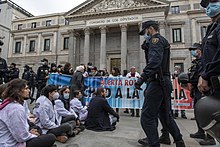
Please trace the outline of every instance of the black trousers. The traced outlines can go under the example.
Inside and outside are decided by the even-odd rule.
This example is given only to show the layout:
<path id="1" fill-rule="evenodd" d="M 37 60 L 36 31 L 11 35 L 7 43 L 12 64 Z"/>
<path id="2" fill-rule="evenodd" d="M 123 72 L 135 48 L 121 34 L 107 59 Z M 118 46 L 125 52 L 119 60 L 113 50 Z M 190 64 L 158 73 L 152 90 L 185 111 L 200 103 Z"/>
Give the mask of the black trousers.
<path id="1" fill-rule="evenodd" d="M 56 139 L 55 135 L 51 134 L 44 134 L 46 135 L 41 135 L 37 137 L 27 141 L 26 143 L 26 147 L 50 147 L 54 144 Z"/>
<path id="2" fill-rule="evenodd" d="M 148 84 L 148 85 L 144 93 L 145 98 L 142 110 L 141 119 L 141 124 L 143 129 L 149 140 L 149 146 L 152 147 L 159 147 L 160 145 L 158 131 L 157 129 L 158 125 L 158 116 L 160 117 L 160 121 L 164 124 L 163 127 L 167 128 L 167 129 L 174 139 L 174 141 L 178 141 L 182 139 L 182 136 L 178 127 L 176 123 L 171 115 L 171 110 L 170 112 L 171 107 L 169 103 L 165 103 L 164 99 L 165 99 L 163 91 L 159 81 L 153 81 Z M 166 99 L 172 98 L 171 97 L 172 85 L 170 80 L 168 76 L 166 79 L 167 93 L 169 93 L 169 98 Z"/>
<path id="3" fill-rule="evenodd" d="M 64 123 L 66 124 L 62 124 L 58 127 L 53 129 L 51 129 L 46 133 L 49 134 L 50 133 L 55 135 L 56 137 L 59 136 L 66 135 L 66 134 L 70 136 L 73 134 L 71 134 L 72 132 L 72 128 L 70 124 Z"/>

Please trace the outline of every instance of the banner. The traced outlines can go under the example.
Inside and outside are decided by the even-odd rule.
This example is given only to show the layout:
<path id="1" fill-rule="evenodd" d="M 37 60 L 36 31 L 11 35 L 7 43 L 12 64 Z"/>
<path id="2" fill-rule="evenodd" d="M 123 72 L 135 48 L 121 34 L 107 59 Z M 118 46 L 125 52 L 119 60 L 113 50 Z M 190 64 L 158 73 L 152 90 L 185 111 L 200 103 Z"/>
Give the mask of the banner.
<path id="1" fill-rule="evenodd" d="M 174 79 L 173 82 L 173 90 L 174 88 L 172 95 L 172 109 L 175 110 L 180 110 L 193 109 L 193 100 L 190 96 L 190 91 L 180 86 L 177 79 Z"/>
<path id="2" fill-rule="evenodd" d="M 93 94 L 96 90 L 98 87 L 102 87 L 106 89 L 107 93 L 106 98 L 108 101 L 111 107 L 116 108 L 134 108 L 141 109 L 143 104 L 144 98 L 144 94 L 143 96 L 144 90 L 136 90 L 134 86 L 135 81 L 136 83 L 137 78 L 114 77 L 102 77 L 104 78 L 98 77 L 100 78 L 85 78 L 84 82 L 85 88 L 84 95 L 85 93 L 84 99 L 89 102 L 93 96 Z M 142 89 L 144 89 L 146 88 L 146 84 L 142 84 Z"/>
<path id="3" fill-rule="evenodd" d="M 84 100 L 88 102 L 90 102 L 91 98 L 93 97 L 93 93 L 95 92 L 98 87 L 102 87 L 106 88 L 107 92 L 107 96 L 106 97 L 111 107 L 116 108 L 140 108 L 141 110 L 144 100 L 144 96 L 143 94 L 147 84 L 143 84 L 142 87 L 143 90 L 135 90 L 134 85 L 137 79 L 136 78 L 114 77 L 93 77 L 91 78 L 85 78 L 84 81 L 85 90 L 84 91 Z M 173 79 L 173 90 L 174 88 L 172 95 L 172 108 L 180 110 L 184 109 L 193 109 L 193 102 L 191 97 L 190 96 L 190 91 L 185 89 L 179 85 L 177 79 Z M 50 74 L 49 77 L 48 84 L 52 84 L 57 85 L 60 87 L 65 86 L 70 86 L 71 76 L 67 75 L 57 74 Z"/>

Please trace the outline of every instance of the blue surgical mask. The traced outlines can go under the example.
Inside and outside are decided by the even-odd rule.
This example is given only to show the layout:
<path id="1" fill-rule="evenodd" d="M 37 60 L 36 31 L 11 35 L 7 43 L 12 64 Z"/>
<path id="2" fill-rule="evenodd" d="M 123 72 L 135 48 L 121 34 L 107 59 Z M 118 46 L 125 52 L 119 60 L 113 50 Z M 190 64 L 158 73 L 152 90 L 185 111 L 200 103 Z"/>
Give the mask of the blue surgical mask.
<path id="1" fill-rule="evenodd" d="M 144 37 L 146 40 L 148 43 L 151 37 L 149 35 L 145 34 L 144 34 L 143 38 Z"/>
<path id="2" fill-rule="evenodd" d="M 211 18 L 212 18 L 216 16 L 220 13 L 220 2 L 212 2 L 211 4 L 210 2 L 206 9 L 206 14 Z"/>
<path id="3" fill-rule="evenodd" d="M 197 57 L 198 55 L 196 51 L 197 50 L 192 50 L 191 53 L 193 57 Z"/>
<path id="4" fill-rule="evenodd" d="M 64 93 L 63 95 L 64 99 L 69 99 L 69 93 Z"/>

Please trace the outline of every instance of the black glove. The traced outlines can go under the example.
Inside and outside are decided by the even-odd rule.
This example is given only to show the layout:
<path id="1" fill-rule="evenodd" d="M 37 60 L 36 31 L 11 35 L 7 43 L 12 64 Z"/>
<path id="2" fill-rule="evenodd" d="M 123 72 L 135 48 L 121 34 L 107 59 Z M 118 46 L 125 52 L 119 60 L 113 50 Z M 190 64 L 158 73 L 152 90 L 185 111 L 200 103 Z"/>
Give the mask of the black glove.
<path id="1" fill-rule="evenodd" d="M 147 51 L 149 47 L 149 43 L 147 43 L 146 39 L 141 46 L 142 49 L 146 51 Z"/>
<path id="2" fill-rule="evenodd" d="M 143 78 L 139 78 L 138 81 L 136 81 L 134 85 L 136 89 L 140 90 L 144 90 L 141 88 L 141 86 L 144 82 Z"/>

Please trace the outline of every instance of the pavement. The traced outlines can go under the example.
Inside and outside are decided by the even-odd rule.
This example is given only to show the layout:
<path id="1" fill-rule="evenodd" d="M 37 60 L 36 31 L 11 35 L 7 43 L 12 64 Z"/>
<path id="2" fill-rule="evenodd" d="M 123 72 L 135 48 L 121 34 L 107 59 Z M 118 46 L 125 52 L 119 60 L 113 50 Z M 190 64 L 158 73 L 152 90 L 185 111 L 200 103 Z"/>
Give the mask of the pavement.
<path id="1" fill-rule="evenodd" d="M 131 117 L 129 114 L 124 114 L 122 111 L 120 114 L 120 121 L 117 125 L 116 129 L 112 132 L 97 132 L 86 130 L 82 132 L 78 135 L 75 137 L 71 138 L 64 144 L 63 144 L 56 142 L 57 147 L 142 147 L 137 141 L 138 139 L 146 137 L 140 125 L 140 118 L 135 117 Z M 196 124 L 195 120 L 189 120 L 194 117 L 193 112 L 194 111 L 187 111 L 186 115 L 187 115 L 188 119 L 177 118 L 176 121 L 183 135 L 183 138 L 187 147 L 200 147 L 198 140 L 193 139 L 189 137 L 190 132 L 191 133 L 195 133 L 197 130 Z M 169 145 L 162 145 L 161 143 L 161 147 L 175 147 L 175 144 Z M 220 147 L 219 143 L 216 144 L 218 145 L 210 146 L 208 147 Z M 161 125 L 159 125 L 158 130 L 162 129 L 161 128 Z"/>

